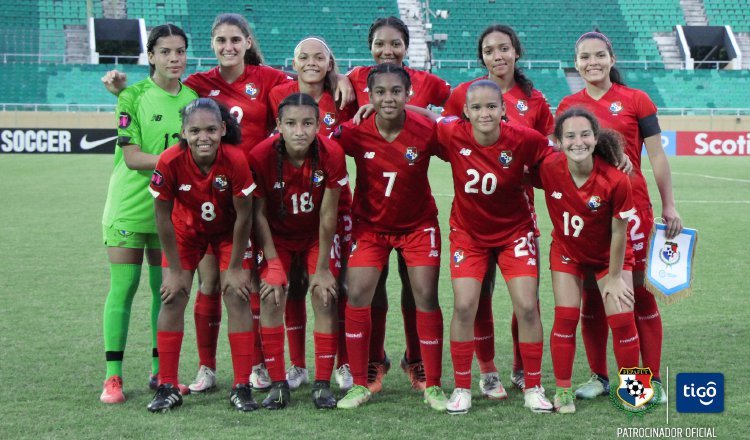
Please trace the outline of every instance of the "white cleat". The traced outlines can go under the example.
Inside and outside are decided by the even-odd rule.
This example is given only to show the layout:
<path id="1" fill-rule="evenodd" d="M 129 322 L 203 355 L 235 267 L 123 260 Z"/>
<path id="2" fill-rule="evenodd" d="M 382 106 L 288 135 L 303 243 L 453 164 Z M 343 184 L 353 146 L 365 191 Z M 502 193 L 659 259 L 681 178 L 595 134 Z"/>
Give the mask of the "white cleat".
<path id="1" fill-rule="evenodd" d="M 532 412 L 539 413 L 548 413 L 553 411 L 553 405 L 546 397 L 544 388 L 540 386 L 535 386 L 535 387 L 524 390 L 524 407 L 529 408 Z"/>
<path id="2" fill-rule="evenodd" d="M 340 390 L 344 391 L 348 391 L 353 385 L 353 378 L 350 369 L 349 364 L 342 364 L 338 369 L 334 370 L 334 376 Z"/>
<path id="3" fill-rule="evenodd" d="M 267 391 L 272 387 L 272 382 L 269 375 L 265 365 L 261 363 L 252 367 L 252 371 L 248 381 L 252 384 L 253 389 L 259 391 Z"/>
<path id="4" fill-rule="evenodd" d="M 208 367 L 204 365 L 201 365 L 198 372 L 195 381 L 187 387 L 191 390 L 189 391 L 198 393 L 207 391 L 216 387 L 216 375 L 215 370 Z"/>
<path id="5" fill-rule="evenodd" d="M 466 414 L 471 407 L 471 400 L 472 398 L 470 389 L 459 388 L 455 388 L 446 406 L 447 413 L 453 415 Z"/>
<path id="6" fill-rule="evenodd" d="M 498 372 L 491 372 L 493 373 L 481 374 L 479 384 L 482 395 L 489 399 L 496 400 L 504 400 L 509 396 L 501 383 Z"/>
<path id="7" fill-rule="evenodd" d="M 295 390 L 304 384 L 309 384 L 309 379 L 308 370 L 305 368 L 303 368 L 292 365 L 286 372 L 286 379 L 289 385 L 289 390 Z"/>

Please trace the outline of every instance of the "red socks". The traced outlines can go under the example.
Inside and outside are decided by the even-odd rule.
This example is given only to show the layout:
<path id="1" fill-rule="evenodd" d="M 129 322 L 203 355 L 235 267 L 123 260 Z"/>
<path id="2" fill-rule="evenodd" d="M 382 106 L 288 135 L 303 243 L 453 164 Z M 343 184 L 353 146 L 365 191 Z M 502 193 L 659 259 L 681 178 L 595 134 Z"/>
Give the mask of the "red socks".
<path id="1" fill-rule="evenodd" d="M 417 327 L 417 312 L 416 308 L 407 307 L 401 306 L 402 313 L 404 324 L 406 346 L 405 355 L 408 362 L 413 362 L 422 358 L 420 347 L 419 337 Z"/>
<path id="2" fill-rule="evenodd" d="M 472 377 L 471 370 L 474 351 L 475 341 L 456 341 L 450 340 L 450 347 L 451 355 L 454 371 L 455 388 L 459 388 L 470 389 Z"/>
<path id="3" fill-rule="evenodd" d="M 388 309 L 387 306 L 383 308 L 379 307 L 371 307 L 371 324 L 369 348 L 369 361 L 380 362 L 385 358 L 384 346 L 386 327 L 386 318 Z"/>
<path id="4" fill-rule="evenodd" d="M 607 346 L 609 333 L 604 305 L 599 291 L 596 287 L 595 289 L 583 289 L 582 298 L 581 323 L 581 331 L 589 366 L 592 372 L 603 377 L 608 377 L 607 352 Z"/>
<path id="5" fill-rule="evenodd" d="M 619 368 L 632 368 L 640 366 L 638 365 L 640 350 L 639 336 L 636 329 L 634 314 L 629 312 L 611 315 L 607 319 L 612 331 L 613 342 L 615 357 Z"/>
<path id="6" fill-rule="evenodd" d="M 315 361 L 315 381 L 330 381 L 331 375 L 335 361 L 337 346 L 337 335 L 333 334 L 328 334 L 313 332 L 314 339 Z"/>
<path id="7" fill-rule="evenodd" d="M 157 346 L 159 354 L 159 384 L 171 384 L 177 388 L 178 382 L 178 372 L 181 347 L 183 336 L 183 332 L 177 332 L 157 331 Z"/>
<path id="8" fill-rule="evenodd" d="M 346 344 L 349 357 L 349 363 L 354 383 L 357 385 L 367 386 L 367 370 L 369 357 L 370 337 L 371 328 L 372 324 L 370 307 L 353 307 L 347 303 L 345 321 L 346 333 Z"/>
<path id="9" fill-rule="evenodd" d="M 252 355 L 253 359 L 252 362 L 253 366 L 258 365 L 263 363 L 262 335 L 260 331 L 260 297 L 258 292 L 251 292 L 249 301 L 252 315 L 253 317 L 253 332 L 256 336 L 254 339 L 254 349 Z"/>
<path id="10" fill-rule="evenodd" d="M 530 343 L 519 342 L 519 347 L 523 361 L 524 367 L 525 386 L 527 390 L 541 384 L 541 372 L 543 345 L 542 341 Z"/>
<path id="11" fill-rule="evenodd" d="M 300 298 L 288 298 L 286 303 L 285 312 L 285 324 L 288 342 L 290 360 L 291 364 L 301 368 L 306 368 L 305 353 L 306 323 L 306 297 Z"/>
<path id="12" fill-rule="evenodd" d="M 416 324 L 419 336 L 421 353 L 424 364 L 426 380 L 426 387 L 437 386 L 441 386 L 442 364 L 443 332 L 443 317 L 440 309 L 430 312 L 416 311 Z"/>
<path id="13" fill-rule="evenodd" d="M 216 370 L 216 353 L 222 313 L 221 293 L 216 293 L 211 295 L 207 295 L 198 290 L 194 307 L 194 318 L 195 322 L 197 346 L 200 365 L 204 365 L 212 369 Z"/>
<path id="14" fill-rule="evenodd" d="M 338 327 L 337 362 L 337 368 L 349 363 L 348 354 L 346 344 L 345 319 L 345 314 L 347 302 L 346 295 L 341 295 L 338 300 L 338 315 L 339 323 Z"/>
<path id="15" fill-rule="evenodd" d="M 270 377 L 273 382 L 282 381 L 286 379 L 284 356 L 284 325 L 276 327 L 261 327 L 262 342 L 263 350 L 263 361 L 268 371 Z"/>
<path id="16" fill-rule="evenodd" d="M 663 336 L 662 319 L 655 298 L 644 286 L 639 287 L 635 287 L 635 323 L 640 339 L 640 347 L 643 364 L 644 367 L 650 367 L 655 379 L 660 377 L 660 367 Z"/>
<path id="17" fill-rule="evenodd" d="M 474 323 L 474 348 L 481 373 L 485 374 L 497 371 L 494 361 L 495 353 L 494 342 L 494 320 L 492 310 L 492 296 L 485 296 L 483 295 L 479 297 L 479 301 Z"/>
<path id="18" fill-rule="evenodd" d="M 571 378 L 576 346 L 576 329 L 579 319 L 580 309 L 575 307 L 555 307 L 554 322 L 550 338 L 550 348 L 553 365 L 553 369 L 557 387 L 566 388 L 571 387 Z"/>
<path id="19" fill-rule="evenodd" d="M 234 374 L 233 387 L 238 384 L 247 384 L 249 376 L 251 372 L 252 364 L 252 357 L 254 342 L 254 333 L 251 331 L 247 332 L 228 333 L 230 347 Z"/>

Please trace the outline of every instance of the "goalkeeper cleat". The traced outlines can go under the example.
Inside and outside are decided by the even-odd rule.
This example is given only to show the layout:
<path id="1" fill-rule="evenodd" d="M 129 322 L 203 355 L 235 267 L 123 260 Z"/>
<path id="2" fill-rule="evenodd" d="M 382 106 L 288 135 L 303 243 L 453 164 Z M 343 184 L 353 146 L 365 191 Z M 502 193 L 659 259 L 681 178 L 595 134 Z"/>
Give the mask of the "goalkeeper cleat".
<path id="1" fill-rule="evenodd" d="M 110 404 L 116 404 L 125 402 L 125 397 L 122 390 L 123 382 L 119 376 L 113 375 L 104 382 L 103 390 L 99 400 L 103 403 Z"/>
<path id="2" fill-rule="evenodd" d="M 355 409 L 370 400 L 371 394 L 367 387 L 355 384 L 352 387 L 343 398 L 338 401 L 337 408 L 342 409 Z"/>

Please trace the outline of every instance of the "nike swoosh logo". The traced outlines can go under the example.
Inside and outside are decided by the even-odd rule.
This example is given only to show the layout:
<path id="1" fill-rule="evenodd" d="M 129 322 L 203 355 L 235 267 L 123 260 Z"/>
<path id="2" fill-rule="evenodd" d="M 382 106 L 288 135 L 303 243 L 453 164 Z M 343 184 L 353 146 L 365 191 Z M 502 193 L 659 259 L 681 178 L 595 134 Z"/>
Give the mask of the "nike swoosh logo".
<path id="1" fill-rule="evenodd" d="M 95 141 L 87 141 L 87 135 L 83 135 L 85 136 L 81 139 L 80 146 L 81 150 L 90 150 L 100 146 L 113 140 L 117 139 L 117 136 L 115 136 Z"/>

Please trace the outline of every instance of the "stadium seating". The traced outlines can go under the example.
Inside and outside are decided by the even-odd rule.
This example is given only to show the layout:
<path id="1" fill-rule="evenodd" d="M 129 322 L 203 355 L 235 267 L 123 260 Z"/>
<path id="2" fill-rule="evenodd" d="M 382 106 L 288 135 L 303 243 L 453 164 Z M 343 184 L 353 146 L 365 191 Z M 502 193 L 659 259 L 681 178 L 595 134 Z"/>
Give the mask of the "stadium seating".
<path id="1" fill-rule="evenodd" d="M 724 25 L 731 25 L 735 32 L 750 32 L 750 0 L 704 0 L 704 5 L 709 22 L 711 26 Z"/>

